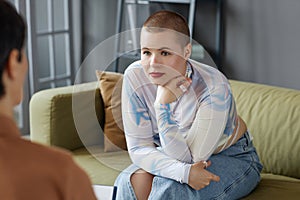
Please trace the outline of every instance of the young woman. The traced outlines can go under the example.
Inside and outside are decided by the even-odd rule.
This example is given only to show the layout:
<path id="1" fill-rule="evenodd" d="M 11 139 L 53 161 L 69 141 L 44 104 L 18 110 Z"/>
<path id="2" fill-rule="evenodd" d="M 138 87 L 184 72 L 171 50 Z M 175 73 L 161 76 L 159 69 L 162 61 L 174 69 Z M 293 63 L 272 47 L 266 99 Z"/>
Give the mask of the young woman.
<path id="1" fill-rule="evenodd" d="M 228 80 L 216 69 L 189 59 L 191 52 L 190 34 L 188 26 L 184 18 L 176 13 L 168 11 L 156 12 L 146 20 L 141 31 L 141 60 L 133 63 L 126 69 L 123 80 L 122 101 L 122 112 L 128 150 L 133 164 L 121 173 L 116 181 L 118 199 L 237 199 L 247 195 L 254 189 L 260 180 L 261 165 L 255 149 L 252 144 L 252 139 L 243 120 L 238 116 Z"/>

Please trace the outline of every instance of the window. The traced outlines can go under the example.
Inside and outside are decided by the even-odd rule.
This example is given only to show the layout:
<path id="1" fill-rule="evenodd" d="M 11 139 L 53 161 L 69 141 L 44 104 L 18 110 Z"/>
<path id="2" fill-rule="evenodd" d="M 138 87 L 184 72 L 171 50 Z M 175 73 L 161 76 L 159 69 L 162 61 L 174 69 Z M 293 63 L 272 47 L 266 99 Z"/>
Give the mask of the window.
<path id="1" fill-rule="evenodd" d="M 33 68 L 30 89 L 34 92 L 43 89 L 52 88 L 71 84 L 73 77 L 73 71 L 71 68 L 71 57 L 70 48 L 71 38 L 70 25 L 69 8 L 70 0 L 30 0 L 29 4 L 31 27 L 32 59 Z"/>

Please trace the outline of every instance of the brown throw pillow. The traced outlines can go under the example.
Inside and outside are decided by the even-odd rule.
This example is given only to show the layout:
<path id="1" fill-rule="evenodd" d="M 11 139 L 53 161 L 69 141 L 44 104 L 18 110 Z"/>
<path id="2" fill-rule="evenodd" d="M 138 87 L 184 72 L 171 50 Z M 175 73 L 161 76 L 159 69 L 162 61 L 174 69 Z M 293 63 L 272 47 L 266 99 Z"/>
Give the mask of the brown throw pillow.
<path id="1" fill-rule="evenodd" d="M 122 88 L 123 74 L 111 72 L 103 71 L 96 70 L 96 74 L 99 84 L 100 92 L 102 96 L 104 104 L 105 115 L 104 132 L 104 151 L 107 152 L 118 151 L 123 150 L 127 150 L 127 147 L 124 132 L 122 120 L 121 107 L 121 92 Z"/>

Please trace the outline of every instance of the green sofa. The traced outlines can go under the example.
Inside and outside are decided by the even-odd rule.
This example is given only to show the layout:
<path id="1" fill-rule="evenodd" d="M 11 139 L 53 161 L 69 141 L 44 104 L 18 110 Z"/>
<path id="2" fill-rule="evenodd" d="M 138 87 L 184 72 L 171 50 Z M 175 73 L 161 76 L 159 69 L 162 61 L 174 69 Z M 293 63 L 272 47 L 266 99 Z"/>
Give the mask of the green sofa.
<path id="1" fill-rule="evenodd" d="M 78 85 L 45 90 L 34 94 L 30 103 L 30 116 L 31 140 L 48 145 L 61 147 L 69 150 L 73 153 L 74 158 L 83 169 L 85 169 L 94 184 L 113 185 L 114 181 L 120 172 L 131 163 L 127 151 L 109 152 L 103 152 L 103 133 L 102 128 L 104 124 L 104 109 L 103 100 L 100 94 L 97 81 Z M 254 142 L 264 167 L 262 174 L 262 179 L 258 187 L 249 195 L 244 199 L 300 199 L 300 91 L 246 82 L 230 80 L 237 107 L 239 113 L 246 122 L 249 130 L 254 137 Z"/>

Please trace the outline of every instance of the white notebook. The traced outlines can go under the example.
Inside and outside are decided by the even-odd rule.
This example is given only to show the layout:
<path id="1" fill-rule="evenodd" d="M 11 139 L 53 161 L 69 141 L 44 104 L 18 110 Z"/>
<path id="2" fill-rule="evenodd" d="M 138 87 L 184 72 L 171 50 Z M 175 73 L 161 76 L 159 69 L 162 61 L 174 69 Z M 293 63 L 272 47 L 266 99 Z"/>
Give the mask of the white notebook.
<path id="1" fill-rule="evenodd" d="M 116 196 L 117 188 L 114 186 L 97 185 L 93 185 L 93 188 L 96 196 L 98 200 L 115 200 Z"/>

